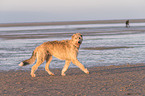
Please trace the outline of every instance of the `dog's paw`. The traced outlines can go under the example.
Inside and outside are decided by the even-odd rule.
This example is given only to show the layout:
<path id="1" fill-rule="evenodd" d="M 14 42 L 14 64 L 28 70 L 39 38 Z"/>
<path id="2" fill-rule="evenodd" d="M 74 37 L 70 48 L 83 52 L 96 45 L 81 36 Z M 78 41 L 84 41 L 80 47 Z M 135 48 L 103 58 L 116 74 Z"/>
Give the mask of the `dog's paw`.
<path id="1" fill-rule="evenodd" d="M 66 74 L 65 73 L 61 73 L 62 76 L 66 76 Z"/>
<path id="2" fill-rule="evenodd" d="M 55 74 L 50 71 L 47 71 L 49 75 L 54 76 Z"/>
<path id="3" fill-rule="evenodd" d="M 89 74 L 89 70 L 88 72 L 85 73 L 88 74 Z"/>
<path id="4" fill-rule="evenodd" d="M 84 72 L 87 74 L 89 74 L 89 70 L 88 72 L 87 67 Z"/>
<path id="5" fill-rule="evenodd" d="M 32 77 L 36 77 L 36 75 L 34 74 L 30 74 Z"/>
<path id="6" fill-rule="evenodd" d="M 51 73 L 48 75 L 55 76 L 55 74 L 53 73 Z"/>

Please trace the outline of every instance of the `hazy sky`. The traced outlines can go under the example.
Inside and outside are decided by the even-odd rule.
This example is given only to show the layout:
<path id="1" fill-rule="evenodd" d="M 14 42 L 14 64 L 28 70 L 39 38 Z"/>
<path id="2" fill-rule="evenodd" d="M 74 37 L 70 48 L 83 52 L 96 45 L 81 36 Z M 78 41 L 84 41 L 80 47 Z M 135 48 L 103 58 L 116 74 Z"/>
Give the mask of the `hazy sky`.
<path id="1" fill-rule="evenodd" d="M 0 0 L 0 23 L 28 22 L 43 22 L 62 21 L 71 21 L 90 20 L 99 20 L 118 19 L 140 19 L 145 18 L 145 0 Z"/>

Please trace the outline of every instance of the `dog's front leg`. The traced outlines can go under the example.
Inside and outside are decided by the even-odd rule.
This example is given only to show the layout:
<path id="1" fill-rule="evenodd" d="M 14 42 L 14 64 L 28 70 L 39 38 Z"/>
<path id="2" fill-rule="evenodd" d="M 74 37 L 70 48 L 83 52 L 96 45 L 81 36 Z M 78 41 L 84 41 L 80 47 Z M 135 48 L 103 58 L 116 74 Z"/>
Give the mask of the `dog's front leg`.
<path id="1" fill-rule="evenodd" d="M 67 60 L 66 59 L 65 64 L 62 70 L 61 75 L 63 76 L 67 75 L 65 73 L 67 70 L 69 66 L 71 61 L 69 60 Z"/>
<path id="2" fill-rule="evenodd" d="M 77 66 L 83 71 L 87 74 L 89 74 L 89 70 L 88 72 L 87 68 L 85 68 L 83 64 L 81 64 L 77 59 L 73 59 L 75 60 L 72 60 L 73 64 L 75 64 Z"/>

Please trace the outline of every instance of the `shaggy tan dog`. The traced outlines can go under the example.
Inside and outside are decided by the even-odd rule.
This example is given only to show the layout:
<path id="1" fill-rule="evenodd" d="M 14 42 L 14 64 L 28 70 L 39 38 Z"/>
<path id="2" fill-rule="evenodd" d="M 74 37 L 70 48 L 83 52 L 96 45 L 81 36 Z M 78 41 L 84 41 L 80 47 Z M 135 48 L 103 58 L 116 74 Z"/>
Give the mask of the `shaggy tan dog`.
<path id="1" fill-rule="evenodd" d="M 35 62 L 36 58 L 37 60 L 36 64 L 32 67 L 31 72 L 31 76 L 33 77 L 37 76 L 34 74 L 35 72 L 38 68 L 38 66 L 40 66 L 46 59 L 46 64 L 45 69 L 48 73 L 50 75 L 54 75 L 49 69 L 49 65 L 52 59 L 52 55 L 53 56 L 61 60 L 65 60 L 65 64 L 63 69 L 62 70 L 61 75 L 64 76 L 65 76 L 65 72 L 66 72 L 70 64 L 70 62 L 71 62 L 77 66 L 83 71 L 87 74 L 89 74 L 89 71 L 78 61 L 77 57 L 79 48 L 81 43 L 82 43 L 83 39 L 82 35 L 79 33 L 75 33 L 77 34 L 73 34 L 71 40 L 54 41 L 51 41 L 45 42 L 39 46 L 34 50 L 32 55 L 30 59 L 25 60 L 20 63 L 19 66 L 24 66 L 29 64 L 33 64 Z"/>

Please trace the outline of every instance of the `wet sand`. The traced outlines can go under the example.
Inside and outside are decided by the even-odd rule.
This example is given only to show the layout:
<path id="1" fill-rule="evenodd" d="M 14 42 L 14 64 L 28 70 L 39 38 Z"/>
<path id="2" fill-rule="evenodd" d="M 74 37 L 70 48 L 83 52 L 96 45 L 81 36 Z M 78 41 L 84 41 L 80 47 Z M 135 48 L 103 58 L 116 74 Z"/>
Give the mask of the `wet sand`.
<path id="1" fill-rule="evenodd" d="M 60 22 L 41 22 L 25 23 L 14 23 L 4 24 L 0 24 L 0 27 L 9 27 L 24 26 L 42 26 L 57 25 L 68 25 L 83 24 L 104 24 L 119 23 L 124 23 L 124 25 L 126 20 L 97 20 L 95 21 L 76 21 Z M 46 32 L 48 33 L 44 33 L 40 34 L 42 33 L 36 34 L 33 33 L 29 34 L 31 33 L 27 34 L 17 34 L 11 35 L 7 34 L 9 35 L 4 34 L 6 35 L 1 34 L 0 37 L 0 38 L 7 39 L 26 39 L 43 38 L 56 37 L 60 36 L 58 37 L 70 37 L 72 34 L 73 33 L 65 32 L 65 34 L 60 32 L 61 33 L 57 32 L 59 33 L 52 33 Z M 108 33 L 100 31 L 101 32 L 83 32 L 83 36 L 87 36 L 102 35 L 109 35 Z M 145 22 L 145 19 L 130 19 L 130 23 L 141 23 Z M 128 34 L 123 32 L 125 31 L 123 29 L 122 33 L 112 32 L 110 33 L 117 34 Z M 19 33 L 23 30 L 18 30 L 20 31 L 14 31 Z M 132 32 L 132 29 L 128 29 L 128 31 L 131 30 Z M 137 33 L 133 31 L 132 33 Z M 40 28 L 39 32 L 41 30 Z M 43 32 L 45 30 L 44 28 Z M 145 30 L 141 31 L 144 32 L 144 31 Z M 32 30 L 35 31 L 37 30 Z"/>
<path id="2" fill-rule="evenodd" d="M 125 64 L 127 65 L 113 66 L 108 66 L 96 67 L 88 68 L 90 72 L 90 74 L 88 75 L 83 73 L 80 69 L 76 68 L 71 68 L 66 72 L 67 76 L 64 76 L 64 77 L 60 75 L 61 69 L 51 69 L 55 74 L 55 76 L 50 76 L 42 69 L 37 70 L 36 73 L 37 77 L 33 78 L 29 75 L 30 71 L 28 70 L 21 70 L 13 71 L 15 70 L 7 71 L 1 71 L 0 74 L 0 92 L 1 96 L 35 96 L 33 95 L 42 96 L 128 96 L 126 95 L 135 96 L 143 96 L 145 93 L 145 64 L 139 64 L 133 65 Z"/>
<path id="3" fill-rule="evenodd" d="M 118 23 L 125 23 L 126 21 L 126 19 L 121 19 L 123 20 L 99 20 L 85 21 L 71 21 L 57 22 L 39 22 L 25 23 L 12 23 L 8 24 L 6 23 L 0 24 L 0 27 L 6 27 L 21 26 L 41 26 L 56 25 L 67 25 L 82 24 L 103 24 Z M 145 22 L 145 19 L 130 19 L 130 23 L 140 23 Z"/>
<path id="4" fill-rule="evenodd" d="M 134 48 L 132 47 L 122 46 L 110 47 L 112 46 L 108 47 L 85 47 L 80 49 L 89 50 L 104 50 L 115 49 L 128 48 Z"/>

